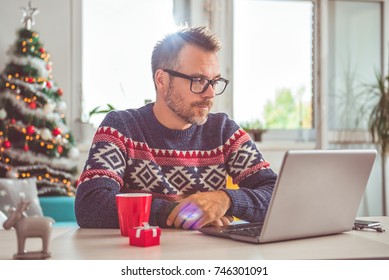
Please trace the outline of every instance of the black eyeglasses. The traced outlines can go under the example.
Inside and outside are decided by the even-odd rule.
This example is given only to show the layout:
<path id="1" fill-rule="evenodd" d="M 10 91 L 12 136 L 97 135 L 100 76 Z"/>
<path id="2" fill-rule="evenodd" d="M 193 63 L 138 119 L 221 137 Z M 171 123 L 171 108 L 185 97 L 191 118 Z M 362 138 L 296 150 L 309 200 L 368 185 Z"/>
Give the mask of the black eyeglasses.
<path id="1" fill-rule="evenodd" d="M 191 81 L 190 88 L 191 92 L 195 93 L 196 94 L 200 94 L 206 91 L 209 86 L 210 85 L 211 85 L 214 91 L 215 95 L 219 95 L 223 93 L 227 86 L 229 82 L 229 81 L 223 78 L 218 78 L 214 80 L 207 79 L 202 77 L 192 77 L 172 70 L 166 69 L 161 69 L 164 71 L 170 74 L 171 76 L 183 78 Z"/>

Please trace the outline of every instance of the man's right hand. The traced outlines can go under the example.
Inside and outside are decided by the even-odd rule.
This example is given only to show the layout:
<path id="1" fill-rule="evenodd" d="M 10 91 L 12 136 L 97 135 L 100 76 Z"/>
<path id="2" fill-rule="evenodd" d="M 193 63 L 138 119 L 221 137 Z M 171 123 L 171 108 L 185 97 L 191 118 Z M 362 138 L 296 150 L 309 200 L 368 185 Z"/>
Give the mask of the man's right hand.
<path id="1" fill-rule="evenodd" d="M 221 225 L 230 223 L 225 214 L 231 205 L 231 200 L 226 192 L 219 190 L 218 191 L 202 192 L 193 194 L 182 200 L 173 210 L 168 217 L 166 223 L 169 227 L 173 225 L 177 228 L 192 229 L 197 229 L 209 224 Z"/>

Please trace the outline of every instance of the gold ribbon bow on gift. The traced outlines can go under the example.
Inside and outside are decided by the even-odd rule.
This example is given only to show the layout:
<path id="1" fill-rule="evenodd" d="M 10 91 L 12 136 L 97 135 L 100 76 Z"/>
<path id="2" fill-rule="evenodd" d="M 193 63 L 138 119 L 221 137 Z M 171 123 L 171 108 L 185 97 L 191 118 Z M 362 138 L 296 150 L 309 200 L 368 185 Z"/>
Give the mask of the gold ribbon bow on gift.
<path id="1" fill-rule="evenodd" d="M 155 226 L 150 226 L 148 222 L 143 222 L 143 226 L 137 227 L 136 228 L 136 238 L 140 238 L 141 231 L 143 230 L 147 230 L 151 229 L 152 230 L 152 234 L 153 238 L 156 237 L 157 237 L 157 228 L 159 227 Z"/>

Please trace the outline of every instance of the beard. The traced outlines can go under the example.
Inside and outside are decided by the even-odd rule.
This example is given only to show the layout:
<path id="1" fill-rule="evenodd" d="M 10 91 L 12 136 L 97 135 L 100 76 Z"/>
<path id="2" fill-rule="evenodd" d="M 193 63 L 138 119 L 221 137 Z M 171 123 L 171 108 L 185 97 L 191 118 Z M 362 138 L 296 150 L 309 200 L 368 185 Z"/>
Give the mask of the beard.
<path id="1" fill-rule="evenodd" d="M 178 92 L 174 91 L 170 86 L 167 95 L 165 99 L 166 105 L 177 115 L 186 122 L 191 124 L 198 125 L 203 125 L 207 120 L 209 112 L 213 105 L 213 101 L 209 99 L 205 99 L 201 101 L 194 102 L 189 104 L 185 102 L 184 98 L 181 97 Z M 196 106 L 207 106 L 209 110 L 199 108 Z"/>

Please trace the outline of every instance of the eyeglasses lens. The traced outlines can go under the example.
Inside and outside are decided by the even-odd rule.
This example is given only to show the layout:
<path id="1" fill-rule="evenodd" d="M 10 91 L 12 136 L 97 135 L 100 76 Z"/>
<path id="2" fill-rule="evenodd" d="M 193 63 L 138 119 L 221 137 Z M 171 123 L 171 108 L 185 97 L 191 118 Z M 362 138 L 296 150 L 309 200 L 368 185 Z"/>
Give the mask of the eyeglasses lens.
<path id="1" fill-rule="evenodd" d="M 205 79 L 199 78 L 200 79 L 192 80 L 191 90 L 195 93 L 201 93 L 205 91 L 208 87 L 209 85 L 209 81 Z M 227 83 L 223 80 L 217 80 L 213 82 L 212 86 L 214 91 L 216 95 L 223 93 Z"/>

